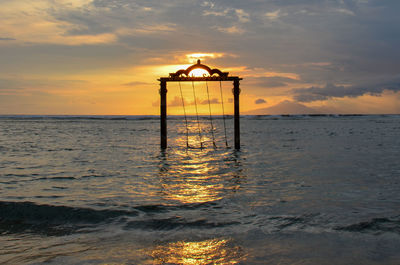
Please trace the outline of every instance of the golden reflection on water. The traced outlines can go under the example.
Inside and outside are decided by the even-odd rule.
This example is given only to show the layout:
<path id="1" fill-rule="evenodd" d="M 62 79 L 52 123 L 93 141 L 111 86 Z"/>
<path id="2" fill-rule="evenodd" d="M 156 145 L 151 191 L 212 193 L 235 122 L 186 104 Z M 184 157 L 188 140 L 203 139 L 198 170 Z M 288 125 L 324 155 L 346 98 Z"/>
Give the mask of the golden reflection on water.
<path id="1" fill-rule="evenodd" d="M 181 264 L 185 265 L 212 264 L 236 264 L 244 260 L 245 256 L 242 250 L 239 246 L 234 246 L 230 240 L 224 239 L 212 239 L 208 240 L 189 242 L 185 241 L 181 241 L 165 244 L 167 245 L 160 245 L 149 251 L 149 255 L 154 259 L 154 264 Z"/>
<path id="2" fill-rule="evenodd" d="M 179 150 L 174 154 L 183 158 L 178 162 L 171 163 L 164 167 L 160 170 L 161 192 L 164 198 L 182 203 L 202 203 L 221 199 L 230 191 L 237 191 L 240 187 L 240 177 L 236 177 L 236 182 L 230 171 L 226 169 L 227 165 L 222 165 L 209 156 L 197 154 L 198 150 L 188 151 L 192 153 L 187 155 L 187 151 Z"/>
<path id="3" fill-rule="evenodd" d="M 173 185 L 163 184 L 164 193 L 168 199 L 176 200 L 182 203 L 202 203 L 217 200 L 223 197 L 219 195 L 219 191 L 224 187 L 221 185 L 207 185 L 197 184 L 190 181 L 189 182 L 180 184 Z"/>
<path id="4" fill-rule="evenodd" d="M 237 264 L 246 260 L 249 256 L 246 249 L 236 244 L 233 239 L 221 238 L 215 238 L 201 241 L 178 241 L 167 243 L 162 243 L 144 247 L 136 242 L 126 241 L 126 239 L 121 239 L 121 241 L 108 241 L 98 242 L 97 246 L 88 251 L 83 252 L 81 258 L 83 264 L 173 264 L 188 265 L 219 264 L 224 265 L 233 264 Z"/>
<path id="5" fill-rule="evenodd" d="M 208 146 L 212 147 L 212 137 L 210 132 L 209 132 L 211 128 L 209 124 L 203 121 L 199 121 L 199 124 L 194 120 L 188 122 L 187 127 L 187 131 L 185 126 L 179 126 L 177 129 L 179 134 L 177 138 L 173 139 L 173 144 L 180 147 L 184 147 L 188 144 L 190 148 L 201 148 L 200 138 L 204 148 Z M 200 125 L 200 135 L 199 132 L 199 127 Z M 188 135 L 185 134 L 188 132 Z M 214 128 L 215 130 L 215 125 Z"/>
<path id="6" fill-rule="evenodd" d="M 200 149 L 199 136 L 197 133 L 197 124 L 194 122 L 189 122 L 189 135 L 188 139 L 190 148 L 186 148 L 186 132 L 184 126 L 176 127 L 178 135 L 173 140 L 172 148 L 169 149 L 161 155 L 159 176 L 161 188 L 160 192 L 165 199 L 175 201 L 182 203 L 202 203 L 219 200 L 231 193 L 239 190 L 243 176 L 241 172 L 241 167 L 240 162 L 234 151 L 222 147 L 215 149 L 213 148 L 211 136 L 203 132 L 202 139 L 205 148 Z M 202 123 L 201 125 L 204 129 L 207 125 Z"/>
<path id="7" fill-rule="evenodd" d="M 202 158 L 194 156 L 183 164 L 170 166 L 170 168 L 166 171 L 162 172 L 161 178 L 162 193 L 166 199 L 178 201 L 182 203 L 202 203 L 210 201 L 214 201 L 222 198 L 221 193 L 225 188 L 222 183 L 220 175 L 210 174 L 212 172 L 216 170 L 215 166 L 205 161 L 201 162 Z"/>

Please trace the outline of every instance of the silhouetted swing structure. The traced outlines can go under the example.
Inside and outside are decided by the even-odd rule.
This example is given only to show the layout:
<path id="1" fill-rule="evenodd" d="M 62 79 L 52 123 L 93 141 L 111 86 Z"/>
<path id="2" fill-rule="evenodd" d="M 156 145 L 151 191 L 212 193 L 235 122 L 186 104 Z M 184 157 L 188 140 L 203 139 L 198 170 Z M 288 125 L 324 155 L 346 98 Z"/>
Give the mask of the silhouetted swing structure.
<path id="1" fill-rule="evenodd" d="M 194 82 L 205 81 L 206 85 L 208 99 L 209 113 L 209 118 L 211 126 L 211 131 L 214 149 L 216 146 L 213 123 L 211 111 L 211 106 L 209 92 L 208 81 L 215 81 L 219 82 L 220 93 L 225 137 L 225 144 L 228 148 L 228 144 L 226 130 L 225 114 L 222 87 L 222 81 L 233 81 L 233 87 L 232 91 L 234 96 L 234 145 L 235 149 L 240 149 L 240 123 L 239 102 L 240 86 L 239 82 L 242 78 L 235 76 L 229 76 L 229 72 L 223 72 L 218 69 L 212 69 L 206 65 L 202 64 L 199 59 L 196 64 L 194 64 L 186 69 L 181 69 L 174 73 L 170 73 L 168 77 L 162 77 L 157 81 L 160 81 L 160 113 L 161 139 L 161 149 L 167 149 L 167 82 L 178 82 L 180 91 L 185 120 L 186 130 L 186 144 L 189 149 L 189 140 L 188 142 L 189 135 L 188 124 L 184 100 L 182 91 L 181 82 L 191 82 L 192 86 L 198 129 L 200 144 L 200 148 L 203 148 L 202 136 L 198 113 L 196 95 Z M 190 73 L 196 69 L 202 69 L 208 72 L 208 75 L 203 75 L 202 77 L 190 76 Z"/>

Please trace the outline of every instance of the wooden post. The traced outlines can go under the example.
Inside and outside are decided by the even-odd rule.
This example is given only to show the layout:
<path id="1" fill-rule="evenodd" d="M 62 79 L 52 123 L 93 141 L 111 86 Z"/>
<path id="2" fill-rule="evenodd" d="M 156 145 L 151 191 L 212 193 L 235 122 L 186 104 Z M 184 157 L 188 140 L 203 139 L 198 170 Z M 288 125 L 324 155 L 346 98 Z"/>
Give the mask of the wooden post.
<path id="1" fill-rule="evenodd" d="M 161 80 L 160 83 L 160 112 L 161 140 L 161 149 L 166 149 L 167 147 L 167 83 L 165 80 Z"/>
<path id="2" fill-rule="evenodd" d="M 234 80 L 234 86 L 233 90 L 234 98 L 234 141 L 235 149 L 240 149 L 240 120 L 239 103 L 239 99 L 240 89 L 239 84 L 239 80 L 238 78 Z"/>

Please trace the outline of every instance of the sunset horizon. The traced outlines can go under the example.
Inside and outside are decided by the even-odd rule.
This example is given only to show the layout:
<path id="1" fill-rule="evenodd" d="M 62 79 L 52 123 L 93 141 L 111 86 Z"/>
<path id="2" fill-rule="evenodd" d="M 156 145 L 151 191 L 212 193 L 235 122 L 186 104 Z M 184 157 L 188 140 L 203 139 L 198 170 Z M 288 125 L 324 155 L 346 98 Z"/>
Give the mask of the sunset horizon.
<path id="1" fill-rule="evenodd" d="M 315 3 L 281 3 L 273 1 L 248 3 L 216 3 L 209 1 L 191 1 L 183 3 L 134 2 L 120 0 L 113 3 L 99 0 L 61 1 L 57 2 L 45 0 L 32 2 L 23 0 L 18 1 L 4 0 L 0 12 L 0 49 L 1 53 L 0 70 L 0 114 L 146 115 L 158 115 L 159 109 L 155 103 L 159 99 L 157 79 L 195 63 L 198 58 L 205 64 L 242 77 L 241 111 L 246 112 L 257 112 L 262 114 L 271 107 L 278 112 L 281 102 L 292 103 L 291 109 L 296 114 L 307 108 L 316 113 L 400 114 L 399 39 L 394 37 L 397 33 L 398 17 L 394 11 L 400 5 L 395 2 L 357 1 L 338 1 Z M 177 87 L 171 86 L 167 102 L 172 105 Z M 170 109 L 174 115 L 180 113 L 177 109 Z"/>

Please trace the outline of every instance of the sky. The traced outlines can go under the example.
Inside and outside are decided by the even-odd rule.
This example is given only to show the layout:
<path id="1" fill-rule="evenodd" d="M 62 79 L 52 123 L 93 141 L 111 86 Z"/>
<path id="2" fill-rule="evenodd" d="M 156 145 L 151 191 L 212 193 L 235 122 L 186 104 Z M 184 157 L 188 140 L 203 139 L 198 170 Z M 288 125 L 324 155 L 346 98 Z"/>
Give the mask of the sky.
<path id="1" fill-rule="evenodd" d="M 241 112 L 251 114 L 275 114 L 288 112 L 333 113 L 385 113 L 400 114 L 400 0 L 232 0 L 208 1 L 186 0 L 34 0 L 0 0 L 0 114 L 139 115 L 159 115 L 159 78 L 189 66 L 199 59 L 205 64 L 241 77 Z M 183 114 L 178 83 L 168 83 L 168 114 Z M 208 107 L 205 83 L 195 83 L 196 97 L 200 113 L 206 114 Z M 213 114 L 221 114 L 219 83 L 210 83 L 210 97 Z M 191 84 L 185 82 L 181 85 L 188 113 L 193 113 L 194 99 Z M 232 112 L 232 84 L 224 81 L 222 89 L 227 114 Z"/>

